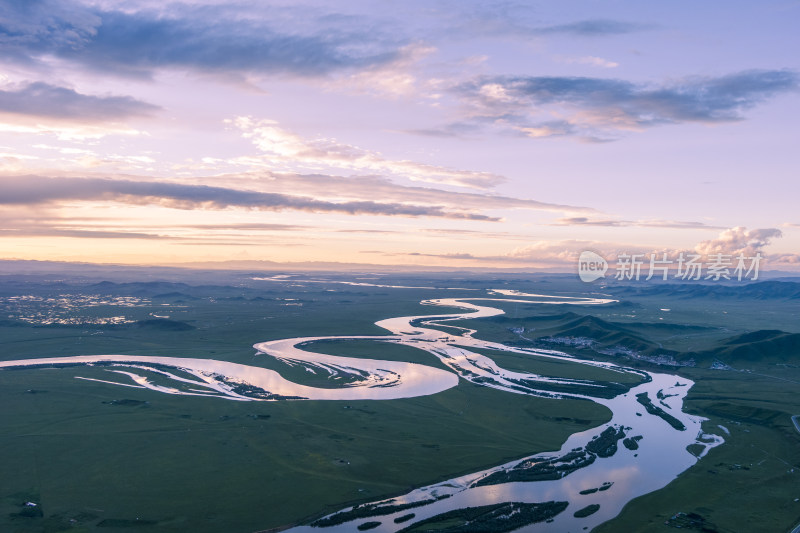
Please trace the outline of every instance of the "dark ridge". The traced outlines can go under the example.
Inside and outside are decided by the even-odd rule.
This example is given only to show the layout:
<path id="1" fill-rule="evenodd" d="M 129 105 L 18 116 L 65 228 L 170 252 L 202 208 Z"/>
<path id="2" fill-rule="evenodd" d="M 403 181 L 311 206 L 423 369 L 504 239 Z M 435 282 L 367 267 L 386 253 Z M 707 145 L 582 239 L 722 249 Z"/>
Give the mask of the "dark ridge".
<path id="1" fill-rule="evenodd" d="M 171 320 L 169 319 L 150 319 L 146 320 L 141 320 L 134 323 L 130 326 L 138 328 L 165 331 L 187 331 L 196 329 L 195 327 L 185 322 Z"/>
<path id="2" fill-rule="evenodd" d="M 727 345 L 739 344 L 759 342 L 776 338 L 786 334 L 787 333 L 780 330 L 757 330 L 757 331 L 745 333 L 731 338 L 723 343 Z"/>
<path id="3" fill-rule="evenodd" d="M 152 296 L 153 299 L 176 299 L 195 300 L 199 300 L 200 298 L 181 292 L 174 291 L 172 292 L 157 294 Z"/>
<path id="4" fill-rule="evenodd" d="M 101 282 L 89 285 L 88 288 L 97 290 L 118 292 L 141 291 L 145 290 L 152 293 L 157 290 L 157 293 L 191 289 L 190 285 L 178 282 L 155 281 L 149 282 L 133 282 L 119 283 L 107 281 L 101 281 Z"/>
<path id="5" fill-rule="evenodd" d="M 569 311 L 568 312 L 552 315 L 537 315 L 518 318 L 512 318 L 505 315 L 500 315 L 492 317 L 489 317 L 482 319 L 487 321 L 500 323 L 522 321 L 560 321 L 577 319 L 583 316 L 573 312 Z"/>
<path id="6" fill-rule="evenodd" d="M 618 285 L 608 288 L 616 294 L 639 295 L 651 295 L 672 296 L 686 299 L 697 298 L 712 298 L 755 299 L 759 300 L 772 299 L 800 299 L 800 283 L 785 281 L 762 281 L 738 284 L 708 284 L 696 282 L 630 285 Z"/>
<path id="7" fill-rule="evenodd" d="M 604 333 L 619 333 L 619 332 L 631 334 L 634 334 L 623 326 L 617 323 L 613 323 L 591 315 L 585 315 L 561 326 L 567 330 L 581 328 L 588 331 Z"/>
<path id="8" fill-rule="evenodd" d="M 800 354 L 800 334 L 783 332 L 778 330 L 760 330 L 753 332 L 738 335 L 723 341 L 719 347 L 711 350 L 704 351 L 698 354 L 702 357 L 717 359 L 729 363 L 769 360 L 787 360 L 796 359 Z"/>
<path id="9" fill-rule="evenodd" d="M 583 337 L 592 339 L 608 346 L 620 346 L 638 351 L 656 350 L 657 345 L 641 337 L 632 331 L 615 323 L 611 323 L 591 315 L 587 315 L 556 328 L 552 331 L 549 337 Z M 542 336 L 538 340 L 543 340 Z"/>
<path id="10" fill-rule="evenodd" d="M 719 329 L 718 327 L 671 323 L 665 322 L 627 322 L 623 323 L 617 322 L 612 322 L 612 324 L 618 325 L 626 327 L 646 329 L 670 330 L 687 331 L 706 331 Z"/>
<path id="11" fill-rule="evenodd" d="M 769 426 L 778 425 L 791 413 L 759 407 L 746 406 L 739 404 L 734 404 L 727 402 L 716 402 L 703 409 L 704 411 L 713 415 L 739 422 L 748 423 L 763 426 Z"/>

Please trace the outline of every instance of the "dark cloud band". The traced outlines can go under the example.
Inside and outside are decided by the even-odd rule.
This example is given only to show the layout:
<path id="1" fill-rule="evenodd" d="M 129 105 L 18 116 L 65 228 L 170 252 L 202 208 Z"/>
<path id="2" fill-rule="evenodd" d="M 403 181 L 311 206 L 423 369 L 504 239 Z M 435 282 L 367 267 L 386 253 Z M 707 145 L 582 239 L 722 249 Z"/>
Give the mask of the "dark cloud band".
<path id="1" fill-rule="evenodd" d="M 690 77 L 679 81 L 657 85 L 635 83 L 628 80 L 584 77 L 510 76 L 481 77 L 458 86 L 455 92 L 476 110 L 470 121 L 475 125 L 497 123 L 510 124 L 528 135 L 546 137 L 557 135 L 591 136 L 600 132 L 610 132 L 688 122 L 715 123 L 742 120 L 744 112 L 780 94 L 797 91 L 800 86 L 800 76 L 792 70 L 750 70 L 717 77 Z M 566 118 L 557 122 L 539 120 L 539 114 L 550 106 L 560 109 L 565 107 L 573 111 L 561 112 Z M 594 140 L 604 140 L 601 135 Z"/>
<path id="2" fill-rule="evenodd" d="M 401 47 L 353 28 L 338 28 L 333 32 L 321 28 L 305 33 L 290 32 L 276 24 L 257 22 L 246 13 L 240 13 L 232 6 L 172 7 L 167 12 L 104 10 L 67 0 L 38 0 L 34 2 L 4 2 L 0 9 L 0 40 L 5 58 L 20 63 L 34 63 L 47 56 L 65 59 L 97 71 L 127 75 L 148 77 L 158 68 L 174 68 L 223 73 L 237 72 L 286 73 L 304 76 L 323 75 L 336 70 L 380 65 L 395 60 Z"/>
<path id="3" fill-rule="evenodd" d="M 92 178 L 56 178 L 37 176 L 20 176 L 0 179 L 0 205 L 32 205 L 68 201 L 110 201 L 134 204 L 153 204 L 176 209 L 200 209 L 219 210 L 231 208 L 241 208 L 259 210 L 293 210 L 366 215 L 422 217 L 435 217 L 470 220 L 495 221 L 500 219 L 479 214 L 448 211 L 441 206 L 417 205 L 368 201 L 355 201 L 333 202 L 308 197 L 189 184 Z"/>
<path id="4" fill-rule="evenodd" d="M 158 107 L 126 96 L 96 96 L 81 94 L 72 89 L 57 86 L 42 82 L 36 82 L 24 85 L 14 89 L 0 90 L 0 113 L 6 113 L 55 119 L 77 119 L 86 122 L 112 121 L 137 116 L 149 115 L 160 109 Z"/>

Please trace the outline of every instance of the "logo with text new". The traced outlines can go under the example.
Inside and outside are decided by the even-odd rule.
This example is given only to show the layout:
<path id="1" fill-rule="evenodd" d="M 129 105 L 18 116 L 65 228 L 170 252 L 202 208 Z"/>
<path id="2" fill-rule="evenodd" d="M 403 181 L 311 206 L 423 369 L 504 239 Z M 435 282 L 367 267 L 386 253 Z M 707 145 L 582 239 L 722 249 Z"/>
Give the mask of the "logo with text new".
<path id="1" fill-rule="evenodd" d="M 578 270 L 579 279 L 584 282 L 592 282 L 604 276 L 608 269 L 608 263 L 603 257 L 596 253 L 591 251 L 584 251 L 579 255 Z"/>

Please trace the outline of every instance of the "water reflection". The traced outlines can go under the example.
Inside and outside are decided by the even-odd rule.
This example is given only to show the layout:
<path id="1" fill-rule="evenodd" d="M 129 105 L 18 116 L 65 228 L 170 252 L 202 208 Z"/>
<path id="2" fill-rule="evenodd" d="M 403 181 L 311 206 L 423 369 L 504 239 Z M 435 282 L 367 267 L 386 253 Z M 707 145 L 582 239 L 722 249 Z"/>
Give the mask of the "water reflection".
<path id="1" fill-rule="evenodd" d="M 0 362 L 0 368 L 87 365 L 102 366 L 111 373 L 129 378 L 134 384 L 84 378 L 119 385 L 143 387 L 163 393 L 215 397 L 239 401 L 271 401 L 291 399 L 338 400 L 384 400 L 433 394 L 457 385 L 459 378 L 510 393 L 559 398 L 577 398 L 594 401 L 610 408 L 614 416 L 608 425 L 572 434 L 560 449 L 415 490 L 389 501 L 373 503 L 377 517 L 354 519 L 323 529 L 327 531 L 350 531 L 367 521 L 381 522 L 373 531 L 390 532 L 449 511 L 504 502 L 568 502 L 568 508 L 550 521 L 524 527 L 521 531 L 569 532 L 593 527 L 616 516 L 629 500 L 664 486 L 698 460 L 685 449 L 691 444 L 701 444 L 706 450 L 722 442 L 721 437 L 705 435 L 702 443 L 701 418 L 682 413 L 683 400 L 693 383 L 679 376 L 628 369 L 611 363 L 578 360 L 562 352 L 509 346 L 473 338 L 474 331 L 448 322 L 503 314 L 503 310 L 482 304 L 486 302 L 600 305 L 613 301 L 599 298 L 565 298 L 498 290 L 494 292 L 515 298 L 453 298 L 426 300 L 422 304 L 462 309 L 460 313 L 389 318 L 375 323 L 392 334 L 384 336 L 335 336 L 283 339 L 255 344 L 257 352 L 329 377 L 348 376 L 348 382 L 339 388 L 312 387 L 289 381 L 273 370 L 223 361 L 203 359 L 119 355 L 61 357 Z M 613 385 L 586 380 L 550 377 L 504 369 L 488 356 L 477 353 L 474 349 L 505 351 L 599 367 L 616 372 L 636 372 L 649 380 L 621 394 Z M 584 467 L 561 471 L 566 474 L 559 479 L 502 483 L 476 486 L 474 482 L 493 474 L 498 480 L 526 461 L 533 462 L 566 456 L 577 449 L 591 455 L 587 447 L 607 427 L 623 428 L 626 438 L 642 436 L 635 450 L 618 441 L 616 452 L 609 457 L 598 455 Z M 413 363 L 344 357 L 303 351 L 302 346 L 325 340 L 369 340 L 402 344 L 427 351 L 448 367 L 450 371 Z M 591 504 L 599 504 L 599 510 L 584 518 L 574 517 L 574 512 Z M 648 412 L 636 397 L 644 392 L 657 408 Z M 393 521 L 412 512 L 415 518 L 400 524 Z M 297 532 L 321 531 L 311 525 L 293 529 Z M 459 335 L 436 330 L 437 325 L 457 330 Z M 339 517 L 352 515 L 352 508 L 341 510 Z M 586 495 L 580 492 L 598 489 Z"/>

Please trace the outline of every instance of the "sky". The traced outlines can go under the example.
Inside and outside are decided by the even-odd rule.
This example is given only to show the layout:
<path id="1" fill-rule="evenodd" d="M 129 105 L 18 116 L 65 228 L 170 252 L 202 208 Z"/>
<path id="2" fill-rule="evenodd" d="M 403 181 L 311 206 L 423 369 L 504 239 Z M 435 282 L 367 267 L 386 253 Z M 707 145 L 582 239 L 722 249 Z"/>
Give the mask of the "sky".
<path id="1" fill-rule="evenodd" d="M 286 2 L 61 0 L 0 0 L 0 258 L 149 265 L 170 265 L 228 261 L 323 262 L 408 266 L 569 269 L 584 249 L 609 257 L 623 253 L 762 254 L 766 270 L 800 270 L 800 223 L 797 145 L 800 110 L 800 1 L 553 2 L 421 1 Z"/>

